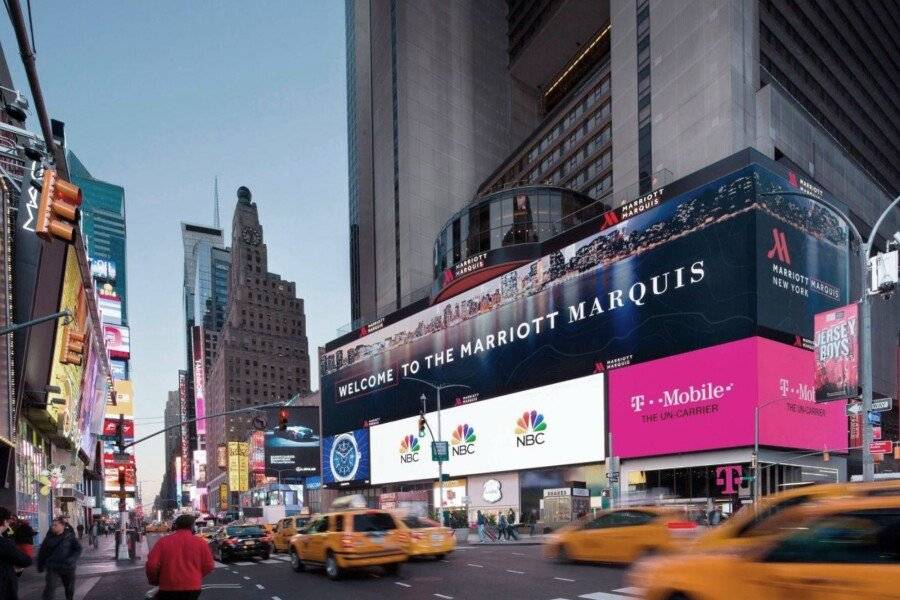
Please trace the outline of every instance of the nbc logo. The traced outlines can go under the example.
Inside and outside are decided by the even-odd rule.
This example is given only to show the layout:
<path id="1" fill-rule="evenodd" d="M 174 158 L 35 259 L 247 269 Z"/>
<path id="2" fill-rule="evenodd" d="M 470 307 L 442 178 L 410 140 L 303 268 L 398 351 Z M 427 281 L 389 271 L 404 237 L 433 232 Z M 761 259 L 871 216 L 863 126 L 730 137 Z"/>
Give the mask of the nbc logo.
<path id="1" fill-rule="evenodd" d="M 532 411 L 526 411 L 517 419 L 515 430 L 517 447 L 530 446 L 543 444 L 547 424 L 542 414 L 532 409 Z"/>
<path id="2" fill-rule="evenodd" d="M 399 449 L 400 457 L 402 463 L 418 462 L 419 458 L 420 445 L 418 440 L 414 435 L 403 436 Z"/>
<path id="3" fill-rule="evenodd" d="M 467 424 L 461 424 L 456 427 L 451 436 L 451 443 L 453 455 L 459 456 L 464 455 L 474 454 L 475 450 L 474 442 L 477 440 L 474 428 Z"/>

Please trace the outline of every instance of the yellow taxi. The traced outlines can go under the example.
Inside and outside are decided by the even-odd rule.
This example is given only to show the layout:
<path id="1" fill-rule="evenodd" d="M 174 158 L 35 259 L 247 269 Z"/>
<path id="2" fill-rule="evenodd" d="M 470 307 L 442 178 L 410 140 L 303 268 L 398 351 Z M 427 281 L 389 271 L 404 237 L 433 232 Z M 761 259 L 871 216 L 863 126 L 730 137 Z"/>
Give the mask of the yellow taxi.
<path id="1" fill-rule="evenodd" d="M 369 509 L 351 509 L 317 516 L 298 534 L 291 541 L 290 557 L 293 569 L 299 572 L 311 566 L 323 566 L 326 574 L 332 580 L 339 579 L 346 570 L 380 566 L 390 575 L 398 573 L 401 564 L 408 559 L 404 549 L 408 543 L 407 534 L 399 528 L 393 516 L 388 511 Z"/>
<path id="2" fill-rule="evenodd" d="M 564 562 L 575 561 L 621 563 L 630 563 L 643 556 L 670 551 L 684 544 L 699 532 L 699 525 L 689 518 L 684 509 L 665 507 L 629 507 L 601 512 L 596 516 L 565 527 L 550 536 L 544 547 L 544 556 Z"/>
<path id="3" fill-rule="evenodd" d="M 275 552 L 289 552 L 291 545 L 291 539 L 306 525 L 310 519 L 298 516 L 291 516 L 279 520 L 272 528 L 273 547 Z"/>
<path id="4" fill-rule="evenodd" d="M 412 515 L 394 514 L 398 528 L 405 533 L 408 540 L 405 550 L 410 557 L 432 556 L 441 560 L 445 555 L 455 550 L 456 542 L 453 530 L 442 526 L 436 521 Z"/>
<path id="5" fill-rule="evenodd" d="M 722 524 L 709 530 L 698 538 L 692 545 L 692 549 L 730 548 L 757 544 L 760 539 L 778 535 L 786 519 L 790 518 L 786 513 L 788 509 L 799 507 L 817 501 L 872 497 L 900 496 L 900 481 L 887 481 L 872 483 L 846 483 L 822 484 L 799 487 L 772 495 L 761 499 L 757 508 L 750 505 L 744 507 L 733 517 Z"/>
<path id="6" fill-rule="evenodd" d="M 196 536 L 208 542 L 216 533 L 221 527 L 215 526 L 209 526 L 207 527 L 203 527 L 197 532 Z"/>
<path id="7" fill-rule="evenodd" d="M 761 598 L 774 599 L 847 600 L 900 598 L 900 497 L 856 498 L 848 500 L 827 500 L 784 511 L 791 516 L 778 536 L 762 538 L 756 543 L 724 550 L 716 549 L 650 558 L 637 564 L 629 575 L 629 583 L 640 588 L 647 600 L 755 600 Z"/>

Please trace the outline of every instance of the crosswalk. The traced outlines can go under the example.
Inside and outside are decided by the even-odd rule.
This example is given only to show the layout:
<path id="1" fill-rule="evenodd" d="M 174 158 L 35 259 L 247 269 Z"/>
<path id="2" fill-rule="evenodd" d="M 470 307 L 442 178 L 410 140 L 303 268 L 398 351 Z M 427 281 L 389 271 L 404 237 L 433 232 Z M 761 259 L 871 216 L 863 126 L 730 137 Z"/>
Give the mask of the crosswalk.
<path id="1" fill-rule="evenodd" d="M 577 598 L 585 600 L 634 600 L 641 595 L 641 589 L 636 587 L 624 587 L 608 591 L 601 591 L 579 595 Z M 570 598 L 562 597 L 552 599 L 555 600 L 571 600 Z"/>
<path id="2" fill-rule="evenodd" d="M 227 568 L 233 566 L 251 566 L 263 564 L 280 564 L 290 562 L 290 557 L 286 555 L 282 555 L 273 555 L 268 559 L 263 560 L 263 559 L 252 558 L 246 561 L 237 561 L 224 564 L 218 561 L 215 561 L 215 568 Z"/>

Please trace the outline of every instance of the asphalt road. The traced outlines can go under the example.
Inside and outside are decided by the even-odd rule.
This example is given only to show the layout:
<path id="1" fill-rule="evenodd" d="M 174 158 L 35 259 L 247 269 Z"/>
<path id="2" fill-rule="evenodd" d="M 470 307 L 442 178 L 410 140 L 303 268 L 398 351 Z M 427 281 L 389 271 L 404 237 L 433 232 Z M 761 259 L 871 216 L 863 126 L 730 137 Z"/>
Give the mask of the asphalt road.
<path id="1" fill-rule="evenodd" d="M 625 569 L 608 566 L 586 565 L 561 565 L 541 557 L 541 546 L 471 546 L 459 548 L 443 561 L 414 561 L 404 564 L 398 576 L 388 576 L 376 569 L 349 575 L 341 581 L 332 582 L 320 571 L 294 573 L 285 555 L 275 555 L 268 562 L 244 561 L 218 566 L 205 581 L 202 597 L 211 600 L 234 600 L 353 599 L 378 599 L 499 600 L 507 598 L 543 600 L 626 600 L 634 597 L 624 582 Z M 105 574 L 92 588 L 84 600 L 140 600 L 149 589 L 141 570 Z"/>

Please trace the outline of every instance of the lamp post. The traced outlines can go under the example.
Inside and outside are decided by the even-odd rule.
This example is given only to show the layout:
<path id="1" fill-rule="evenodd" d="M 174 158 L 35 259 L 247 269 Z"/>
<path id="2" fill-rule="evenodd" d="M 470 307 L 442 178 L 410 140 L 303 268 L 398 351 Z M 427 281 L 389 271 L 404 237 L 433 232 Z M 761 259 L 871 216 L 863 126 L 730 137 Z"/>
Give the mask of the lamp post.
<path id="1" fill-rule="evenodd" d="M 459 384 L 436 385 L 428 381 L 414 377 L 407 376 L 403 379 L 419 382 L 432 388 L 436 393 L 438 435 L 436 440 L 432 433 L 432 440 L 435 441 L 442 441 L 441 422 L 441 390 L 455 387 L 459 387 L 471 389 L 469 385 Z M 438 460 L 439 486 L 439 510 L 440 520 L 443 525 L 447 525 L 444 521 L 444 505 L 443 472 L 442 465 L 444 460 Z M 426 408 L 426 397 L 423 393 L 421 397 L 423 408 L 423 418 Z"/>
<path id="2" fill-rule="evenodd" d="M 805 197 L 823 206 L 846 223 L 859 241 L 860 290 L 858 300 L 860 316 L 859 338 L 860 376 L 863 408 L 862 477 L 864 482 L 874 481 L 874 460 L 868 449 L 873 439 L 873 429 L 867 415 L 872 410 L 872 359 L 871 336 L 871 308 L 868 283 L 869 258 L 878 230 L 890 211 L 900 205 L 900 196 L 896 197 L 885 209 L 877 219 L 867 239 L 863 237 L 852 221 L 837 207 L 829 201 L 803 192 L 781 191 L 757 193 L 757 197 L 791 195 Z"/>
<path id="3" fill-rule="evenodd" d="M 761 468 L 759 458 L 759 417 L 761 409 L 774 403 L 783 400 L 782 398 L 776 398 L 761 404 L 757 404 L 754 408 L 754 440 L 753 463 L 753 497 L 754 507 L 757 507 L 761 492 L 760 476 Z"/>

